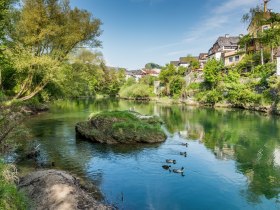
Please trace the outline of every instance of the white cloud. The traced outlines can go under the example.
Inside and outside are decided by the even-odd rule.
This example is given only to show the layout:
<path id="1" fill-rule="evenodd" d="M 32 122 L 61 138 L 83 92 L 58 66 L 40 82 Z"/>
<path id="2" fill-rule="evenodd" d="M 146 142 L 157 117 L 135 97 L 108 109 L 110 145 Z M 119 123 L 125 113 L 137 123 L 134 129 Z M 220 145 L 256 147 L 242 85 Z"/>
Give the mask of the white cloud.
<path id="1" fill-rule="evenodd" d="M 252 5 L 256 4 L 256 0 L 229 0 L 220 5 L 213 10 L 214 13 L 219 14 L 224 14 L 235 10 L 239 8 L 241 8 L 245 6 Z"/>
<path id="2" fill-rule="evenodd" d="M 256 4 L 256 0 L 231 0 L 227 1 L 224 1 L 220 4 L 214 8 L 207 14 L 205 16 L 200 22 L 196 24 L 196 27 L 192 29 L 187 32 L 185 38 L 179 42 L 160 46 L 160 48 L 170 48 L 175 46 L 184 45 L 197 42 L 199 44 L 201 39 L 205 39 L 212 40 L 224 34 L 228 33 L 233 35 L 237 35 L 242 32 L 242 25 L 240 22 L 240 27 L 231 28 L 230 31 L 225 31 L 229 29 L 227 26 L 233 22 L 237 22 L 235 14 L 240 8 L 244 9 L 244 8 L 248 9 Z M 176 51 L 172 51 L 167 55 L 175 55 L 183 53 L 187 53 L 187 50 L 182 50 L 178 51 L 174 50 Z M 221 31 L 224 27 L 224 30 L 222 34 L 217 34 Z M 236 32 L 238 34 L 232 34 Z M 206 52 L 209 49 L 205 49 Z M 210 48 L 211 43 L 209 43 Z M 241 21 L 241 16 L 240 19 Z"/>

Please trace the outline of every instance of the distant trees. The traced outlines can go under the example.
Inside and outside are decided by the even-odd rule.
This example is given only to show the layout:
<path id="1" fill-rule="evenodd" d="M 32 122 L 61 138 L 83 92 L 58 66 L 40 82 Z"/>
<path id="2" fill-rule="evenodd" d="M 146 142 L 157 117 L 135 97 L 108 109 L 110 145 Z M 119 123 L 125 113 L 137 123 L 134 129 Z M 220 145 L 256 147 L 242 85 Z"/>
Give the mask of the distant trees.
<path id="1" fill-rule="evenodd" d="M 153 63 L 148 63 L 145 65 L 145 69 L 161 69 L 162 67 L 160 65 Z"/>

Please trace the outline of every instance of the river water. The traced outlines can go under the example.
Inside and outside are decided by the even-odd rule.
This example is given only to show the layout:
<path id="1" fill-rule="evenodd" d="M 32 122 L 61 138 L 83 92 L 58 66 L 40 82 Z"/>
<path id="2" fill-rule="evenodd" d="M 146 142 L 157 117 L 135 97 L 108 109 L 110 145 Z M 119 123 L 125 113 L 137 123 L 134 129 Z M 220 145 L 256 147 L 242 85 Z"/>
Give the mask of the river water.
<path id="1" fill-rule="evenodd" d="M 217 110 L 176 105 L 165 105 L 153 103 L 134 102 L 130 101 L 102 99 L 103 100 L 58 101 L 51 106 L 51 111 L 32 118 L 26 122 L 26 126 L 30 128 L 32 135 L 32 141 L 40 145 L 43 161 L 50 162 L 55 161 L 56 168 L 69 171 L 97 185 L 101 190 L 107 202 L 116 206 L 120 209 L 157 209 L 162 210 L 179 209 L 222 209 L 280 209 L 280 117 L 267 116 L 261 113 L 238 110 Z M 104 110 L 127 110 L 134 109 L 142 114 L 159 115 L 164 122 L 163 128 L 169 137 L 165 143 L 154 145 L 104 145 L 96 144 L 76 138 L 74 126 L 77 122 L 86 120 L 91 113 L 97 113 Z M 172 168 L 185 168 L 184 176 L 167 171 L 162 168 L 166 159 L 174 159 L 178 162 Z M 28 162 L 23 162 L 20 169 L 32 168 L 32 164 Z M 186 142 L 190 145 L 186 148 L 180 144 Z M 187 152 L 187 157 L 181 156 L 180 152 Z"/>

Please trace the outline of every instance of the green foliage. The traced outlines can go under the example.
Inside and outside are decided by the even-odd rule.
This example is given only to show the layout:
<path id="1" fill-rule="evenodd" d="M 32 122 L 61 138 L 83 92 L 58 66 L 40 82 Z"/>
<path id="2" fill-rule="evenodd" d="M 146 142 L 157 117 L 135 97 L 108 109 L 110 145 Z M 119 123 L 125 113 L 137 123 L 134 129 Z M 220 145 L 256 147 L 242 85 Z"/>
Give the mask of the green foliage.
<path id="1" fill-rule="evenodd" d="M 36 55 L 51 54 L 60 59 L 64 58 L 77 46 L 85 45 L 95 47 L 100 45 L 100 41 L 96 39 L 101 35 L 100 27 L 101 23 L 100 19 L 93 18 L 89 12 L 85 10 L 81 10 L 77 8 L 71 9 L 69 1 L 57 0 L 47 1 L 25 0 L 21 12 L 19 21 L 16 23 L 15 32 L 9 36 L 14 40 L 28 46 L 32 47 L 33 51 Z"/>
<path id="2" fill-rule="evenodd" d="M 161 83 L 166 84 L 170 81 L 170 77 L 177 75 L 177 70 L 175 66 L 171 64 L 168 64 L 164 67 L 163 68 L 159 75 L 159 80 L 160 78 Z"/>
<path id="3" fill-rule="evenodd" d="M 23 210 L 27 209 L 26 200 L 26 199 L 23 194 L 18 191 L 16 186 L 13 182 L 17 179 L 16 174 L 15 168 L 9 165 L 4 164 L 3 161 L 0 161 L 0 209 L 11 210 Z"/>
<path id="4" fill-rule="evenodd" d="M 219 81 L 221 80 L 222 76 L 221 74 L 224 67 L 222 62 L 216 60 L 216 59 L 212 59 L 208 61 L 207 62 L 204 67 L 203 71 L 204 71 L 205 82 L 209 85 L 211 89 L 216 87 Z"/>
<path id="5" fill-rule="evenodd" d="M 5 53 L 7 61 L 5 65 L 1 63 L 0 84 L 7 95 L 12 96 L 14 100 L 24 101 L 36 96 L 44 100 L 49 100 L 53 94 L 60 95 L 65 92 L 67 96 L 72 94 L 67 94 L 75 91 L 82 95 L 87 88 L 90 94 L 95 91 L 93 86 L 96 86 L 96 80 L 86 76 L 97 71 L 96 68 L 88 68 L 85 64 L 93 65 L 88 60 L 92 60 L 95 64 L 101 61 L 99 53 L 92 53 L 88 51 L 81 51 L 76 59 L 70 69 L 67 56 L 72 52 L 74 48 L 81 46 L 89 46 L 93 47 L 100 46 L 100 41 L 97 39 L 101 33 L 100 28 L 101 23 L 99 19 L 93 18 L 91 14 L 85 10 L 81 10 L 77 8 L 71 10 L 69 1 L 58 0 L 46 1 L 26 0 L 21 7 L 13 10 L 9 10 L 10 14 L 6 17 L 10 19 L 5 22 L 9 23 L 9 29 L 5 30 L 5 37 L 8 37 L 8 47 Z M 79 89 L 71 91 L 70 83 L 74 84 L 73 87 Z M 6 11 L 10 4 L 6 1 L 5 5 Z M 80 84 L 86 80 L 87 84 L 83 85 Z M 100 82 L 100 77 L 96 79 Z"/>
<path id="6" fill-rule="evenodd" d="M 183 62 L 189 63 L 189 67 L 187 67 L 191 70 L 194 70 L 199 68 L 200 66 L 198 59 L 198 58 L 191 55 L 188 55 L 188 56 L 180 58 L 180 61 Z"/>
<path id="7" fill-rule="evenodd" d="M 113 96 L 117 96 L 122 86 L 125 82 L 125 71 L 123 70 L 108 69 L 106 66 L 102 65 L 103 72 L 105 73 L 104 76 L 105 79 L 104 82 L 101 87 L 101 93 L 106 95 Z"/>
<path id="8" fill-rule="evenodd" d="M 261 96 L 261 95 L 254 92 L 244 85 L 238 84 L 234 84 L 236 85 L 233 85 L 229 88 L 228 93 L 226 99 L 232 104 L 236 106 L 243 106 L 249 103 L 252 104 L 252 103 L 255 104 L 260 102 Z"/>
<path id="9" fill-rule="evenodd" d="M 123 86 L 120 91 L 119 93 L 120 97 L 124 98 L 141 99 L 147 99 L 152 96 L 153 96 L 153 89 L 147 85 L 145 84 L 141 84 L 137 83 L 130 86 Z"/>
<path id="10" fill-rule="evenodd" d="M 148 63 L 145 65 L 145 69 L 160 69 L 163 67 L 159 65 L 154 63 Z"/>
<path id="11" fill-rule="evenodd" d="M 129 77 L 131 78 L 128 78 L 124 84 L 124 86 L 130 86 L 136 83 L 136 81 L 134 77 Z"/>
<path id="12" fill-rule="evenodd" d="M 214 105 L 216 103 L 222 100 L 222 95 L 218 90 L 214 89 L 207 91 L 203 91 L 201 92 L 196 95 L 197 100 L 201 102 L 202 103 Z"/>
<path id="13" fill-rule="evenodd" d="M 185 88 L 186 83 L 184 79 L 184 78 L 181 77 L 177 75 L 178 76 L 172 76 L 170 79 L 170 81 L 168 85 L 169 87 L 170 93 L 172 96 L 179 95 L 180 95 L 183 88 Z"/>
<path id="14" fill-rule="evenodd" d="M 147 75 L 145 75 L 145 76 L 141 78 L 139 82 L 142 84 L 148 85 L 152 87 L 154 85 L 154 81 L 155 82 L 157 78 L 153 76 Z"/>
<path id="15" fill-rule="evenodd" d="M 189 90 L 196 90 L 200 88 L 201 84 L 199 83 L 191 83 L 189 86 L 188 85 L 186 89 Z"/>
<path id="16" fill-rule="evenodd" d="M 158 118 L 152 117 L 152 119 L 141 119 L 138 117 L 138 113 L 129 111 L 112 111 L 108 112 L 102 112 L 92 117 L 93 118 L 107 118 L 111 119 L 115 118 L 118 119 L 113 121 L 117 121 L 112 125 L 112 129 L 114 133 L 121 129 L 125 131 L 129 130 L 133 130 L 135 132 L 148 134 L 146 133 L 160 132 L 164 134 L 162 130 L 161 131 L 160 121 Z"/>

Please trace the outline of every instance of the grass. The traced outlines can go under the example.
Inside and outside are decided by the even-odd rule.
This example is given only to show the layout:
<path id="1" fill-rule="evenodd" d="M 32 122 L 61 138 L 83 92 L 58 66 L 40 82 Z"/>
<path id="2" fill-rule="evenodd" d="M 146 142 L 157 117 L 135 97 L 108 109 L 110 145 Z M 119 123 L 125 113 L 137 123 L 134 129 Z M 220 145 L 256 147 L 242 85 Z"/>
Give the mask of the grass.
<path id="1" fill-rule="evenodd" d="M 2 163 L 4 162 L 0 160 L 0 210 L 23 210 L 27 209 L 27 204 L 26 199 L 22 193 L 18 191 L 15 182 L 19 181 L 18 180 L 17 173 L 15 166 Z"/>
<path id="2" fill-rule="evenodd" d="M 139 113 L 128 111 L 105 111 L 107 112 L 102 112 L 94 116 L 93 118 L 114 118 L 118 119 L 112 124 L 112 130 L 117 132 L 121 130 L 126 131 L 131 131 L 143 134 L 159 133 L 164 134 L 164 133 L 161 128 L 161 120 L 156 117 L 147 118 L 141 119 L 138 117 Z"/>

